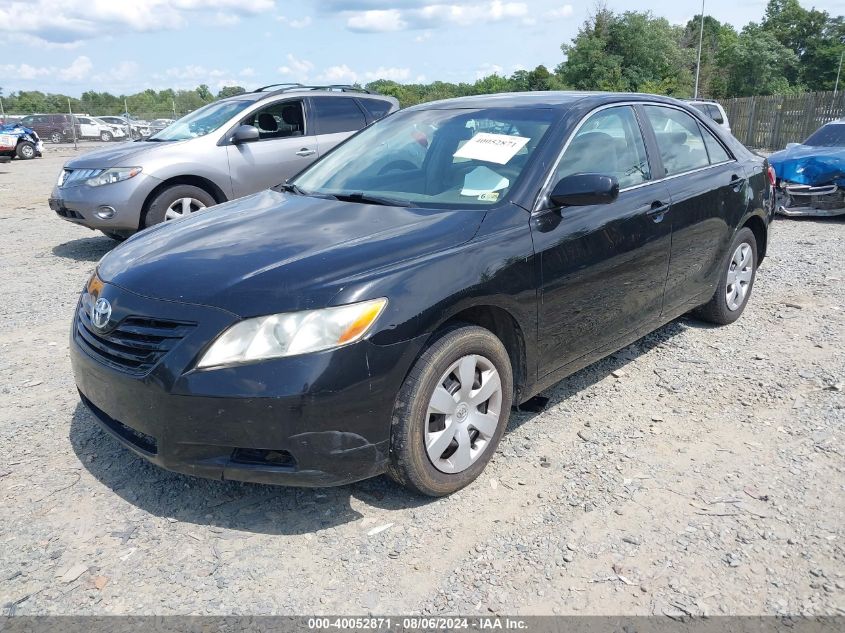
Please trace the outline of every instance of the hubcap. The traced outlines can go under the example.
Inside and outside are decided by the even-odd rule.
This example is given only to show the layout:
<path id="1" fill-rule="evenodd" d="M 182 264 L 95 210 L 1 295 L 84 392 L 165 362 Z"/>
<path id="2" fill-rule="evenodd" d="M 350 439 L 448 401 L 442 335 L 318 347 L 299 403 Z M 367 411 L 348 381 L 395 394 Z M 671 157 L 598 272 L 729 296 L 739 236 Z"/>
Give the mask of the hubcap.
<path id="1" fill-rule="evenodd" d="M 171 204 L 165 213 L 165 220 L 171 220 L 180 218 L 206 207 L 204 203 L 194 198 L 186 197 L 178 199 Z"/>
<path id="2" fill-rule="evenodd" d="M 747 297 L 753 275 L 753 252 L 749 243 L 742 243 L 737 248 L 732 256 L 727 274 L 726 295 L 727 308 L 732 311 L 738 310 L 744 303 Z"/>
<path id="3" fill-rule="evenodd" d="M 479 355 L 467 355 L 454 362 L 441 377 L 430 400 L 427 411 L 424 440 L 428 456 L 435 468 L 442 472 L 452 474 L 464 471 L 479 459 L 488 447 L 497 430 L 501 414 L 502 398 L 501 380 L 497 370 L 489 360 Z"/>
<path id="4" fill-rule="evenodd" d="M 28 146 L 24 146 L 21 150 L 22 155 L 26 158 L 30 158 L 35 155 L 34 154 L 34 149 Z"/>

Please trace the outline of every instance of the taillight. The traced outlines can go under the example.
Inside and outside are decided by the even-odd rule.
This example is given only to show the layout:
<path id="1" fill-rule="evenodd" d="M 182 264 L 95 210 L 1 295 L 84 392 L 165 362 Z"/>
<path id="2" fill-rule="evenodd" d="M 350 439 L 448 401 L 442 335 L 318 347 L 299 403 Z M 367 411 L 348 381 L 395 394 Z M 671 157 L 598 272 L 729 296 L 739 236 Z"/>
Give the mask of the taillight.
<path id="1" fill-rule="evenodd" d="M 774 169 L 771 165 L 768 168 L 768 173 L 769 181 L 771 186 L 774 187 L 776 182 L 776 174 Z"/>

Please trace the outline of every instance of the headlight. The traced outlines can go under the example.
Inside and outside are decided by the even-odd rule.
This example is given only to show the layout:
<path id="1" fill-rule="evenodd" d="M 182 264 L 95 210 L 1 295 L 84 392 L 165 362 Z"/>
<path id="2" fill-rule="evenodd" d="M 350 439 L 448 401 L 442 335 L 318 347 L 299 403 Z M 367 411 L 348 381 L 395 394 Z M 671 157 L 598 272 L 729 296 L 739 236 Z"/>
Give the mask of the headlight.
<path id="1" fill-rule="evenodd" d="M 143 171 L 141 167 L 123 167 L 107 169 L 97 176 L 89 179 L 85 182 L 90 186 L 99 186 L 118 182 L 126 180 L 135 176 Z"/>
<path id="2" fill-rule="evenodd" d="M 198 363 L 198 367 L 202 368 L 310 353 L 334 348 L 353 343 L 363 338 L 387 305 L 386 297 L 348 305 L 317 310 L 278 314 L 248 319 L 231 326 L 217 338 Z"/>

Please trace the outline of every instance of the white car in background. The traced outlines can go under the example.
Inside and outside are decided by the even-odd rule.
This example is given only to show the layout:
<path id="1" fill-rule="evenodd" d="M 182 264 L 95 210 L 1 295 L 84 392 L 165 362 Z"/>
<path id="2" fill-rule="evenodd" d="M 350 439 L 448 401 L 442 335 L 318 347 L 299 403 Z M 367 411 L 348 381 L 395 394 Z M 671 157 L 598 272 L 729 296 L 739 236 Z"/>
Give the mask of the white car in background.
<path id="1" fill-rule="evenodd" d="M 114 140 L 124 140 L 126 137 L 126 130 L 117 125 L 111 124 L 98 118 L 85 115 L 76 115 L 75 117 L 80 129 L 81 137 L 85 139 L 97 138 L 102 141 L 106 142 Z"/>
<path id="2" fill-rule="evenodd" d="M 716 101 L 703 99 L 698 100 L 690 99 L 686 99 L 685 101 L 712 119 L 729 133 L 731 133 L 731 129 L 726 111 L 722 105 Z"/>

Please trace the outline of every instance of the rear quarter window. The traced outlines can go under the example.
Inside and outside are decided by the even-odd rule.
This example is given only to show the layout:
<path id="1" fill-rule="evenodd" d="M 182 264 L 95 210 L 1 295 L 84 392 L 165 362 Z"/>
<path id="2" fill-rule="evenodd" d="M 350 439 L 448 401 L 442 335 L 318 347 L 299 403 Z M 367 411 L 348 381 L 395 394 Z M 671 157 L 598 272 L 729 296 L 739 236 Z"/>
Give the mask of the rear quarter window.
<path id="1" fill-rule="evenodd" d="M 373 120 L 381 119 L 389 113 L 392 106 L 390 102 L 378 99 L 372 99 L 363 98 L 359 99 L 360 103 L 368 113 Z"/>

